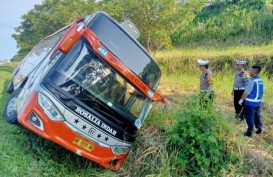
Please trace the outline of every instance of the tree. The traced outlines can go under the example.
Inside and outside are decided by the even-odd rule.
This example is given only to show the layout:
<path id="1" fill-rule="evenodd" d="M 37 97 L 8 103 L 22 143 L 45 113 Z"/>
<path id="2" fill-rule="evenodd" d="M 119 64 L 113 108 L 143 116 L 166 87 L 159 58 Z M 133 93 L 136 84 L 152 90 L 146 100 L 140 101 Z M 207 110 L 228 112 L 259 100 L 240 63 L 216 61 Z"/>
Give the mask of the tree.
<path id="1" fill-rule="evenodd" d="M 64 26 L 67 25 L 80 16 L 85 16 L 92 13 L 100 8 L 107 12 L 116 19 L 120 21 L 128 18 L 135 23 L 135 24 L 139 29 L 141 33 L 139 40 L 149 51 L 162 49 L 171 46 L 171 34 L 180 27 L 192 21 L 197 12 L 201 10 L 206 0 L 137 0 L 104 0 L 100 1 L 94 0 L 44 0 L 41 5 L 37 5 L 31 10 L 27 14 L 23 15 L 21 25 L 15 29 L 17 33 L 12 36 L 17 42 L 17 47 L 19 48 L 19 52 L 13 58 L 13 60 L 19 60 L 29 52 L 40 40 Z"/>
<path id="2" fill-rule="evenodd" d="M 21 25 L 14 29 L 18 33 L 11 36 L 16 40 L 19 50 L 16 56 L 13 57 L 13 60 L 21 60 L 40 40 L 56 31 L 57 30 L 72 22 L 77 18 L 81 16 L 85 16 L 92 13 L 97 10 L 97 3 L 93 0 L 46 0 L 40 5 L 35 5 L 35 7 L 26 14 L 22 16 L 22 20 Z"/>
<path id="3" fill-rule="evenodd" d="M 147 47 L 148 51 L 157 50 L 171 46 L 171 34 L 175 31 L 180 27 L 192 21 L 196 13 L 201 10 L 206 1 L 202 0 L 190 0 L 192 1 L 184 0 L 137 0 L 139 1 L 131 0 L 108 0 L 104 2 L 103 7 L 107 12 L 115 18 L 120 20 L 128 18 L 140 29 L 141 35 L 139 41 Z"/>

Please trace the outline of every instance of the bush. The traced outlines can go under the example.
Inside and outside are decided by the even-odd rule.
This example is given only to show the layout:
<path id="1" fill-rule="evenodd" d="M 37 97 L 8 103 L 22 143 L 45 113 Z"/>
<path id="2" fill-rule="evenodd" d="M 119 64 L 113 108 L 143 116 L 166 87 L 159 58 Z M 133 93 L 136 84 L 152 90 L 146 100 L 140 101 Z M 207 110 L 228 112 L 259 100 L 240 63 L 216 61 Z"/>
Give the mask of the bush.
<path id="1" fill-rule="evenodd" d="M 222 121 L 224 116 L 219 112 L 212 109 L 204 110 L 200 110 L 199 105 L 199 96 L 192 96 L 185 102 L 185 106 L 182 112 L 176 112 L 176 121 L 170 129 L 171 139 L 168 147 L 170 152 L 171 151 L 179 149 L 178 154 L 176 161 L 177 168 L 181 170 L 182 175 L 196 176 L 194 175 L 203 176 L 221 176 L 225 170 L 229 161 L 230 157 L 227 148 L 227 144 L 225 141 L 225 133 L 229 132 Z"/>

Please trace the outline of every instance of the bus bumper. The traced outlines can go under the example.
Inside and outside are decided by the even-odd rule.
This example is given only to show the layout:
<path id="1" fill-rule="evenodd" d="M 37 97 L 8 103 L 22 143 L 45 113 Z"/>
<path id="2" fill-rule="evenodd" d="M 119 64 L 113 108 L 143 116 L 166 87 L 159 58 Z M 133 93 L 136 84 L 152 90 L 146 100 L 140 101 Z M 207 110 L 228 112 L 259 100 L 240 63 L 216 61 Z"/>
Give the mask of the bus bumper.
<path id="1" fill-rule="evenodd" d="M 58 144 L 63 147 L 77 154 L 97 163 L 106 168 L 113 170 L 117 170 L 123 163 L 127 156 L 129 152 L 125 154 L 119 155 L 115 155 L 112 151 L 110 147 L 103 147 L 94 142 L 86 139 L 73 131 L 62 121 L 54 121 L 48 118 L 41 107 L 39 106 L 38 101 L 38 96 L 37 92 L 33 92 L 30 96 L 27 102 L 23 107 L 18 115 L 18 121 L 21 125 L 25 127 L 31 131 L 46 139 Z M 42 122 L 42 129 L 38 128 L 31 123 L 31 119 L 33 119 L 34 114 L 38 120 Z"/>

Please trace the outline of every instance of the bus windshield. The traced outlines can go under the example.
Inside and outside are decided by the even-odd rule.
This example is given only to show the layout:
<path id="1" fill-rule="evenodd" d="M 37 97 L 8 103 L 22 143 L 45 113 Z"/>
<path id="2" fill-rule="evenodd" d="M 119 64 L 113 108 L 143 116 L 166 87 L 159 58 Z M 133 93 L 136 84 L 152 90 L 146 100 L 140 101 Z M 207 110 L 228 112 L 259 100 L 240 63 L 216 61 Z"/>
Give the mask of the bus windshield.
<path id="1" fill-rule="evenodd" d="M 55 85 L 59 87 L 64 91 L 71 94 L 74 97 L 80 100 L 87 99 L 97 99 L 115 111 L 119 113 L 126 114 L 126 118 L 128 117 L 133 122 L 139 117 L 141 110 L 145 107 L 145 103 L 146 97 L 129 83 L 119 74 L 114 70 L 102 59 L 98 55 L 94 53 L 91 47 L 84 39 L 80 39 L 70 52 L 66 55 L 62 59 L 57 65 L 52 73 L 49 77 L 51 81 Z M 86 106 L 92 107 L 90 104 Z"/>
<path id="2" fill-rule="evenodd" d="M 96 35 L 99 39 L 101 43 L 117 57 L 122 62 L 143 80 L 150 88 L 155 89 L 159 80 L 161 76 L 161 72 L 158 66 L 155 62 L 142 47 L 139 46 L 136 41 L 135 41 L 126 34 L 121 27 L 116 24 L 110 18 L 103 14 L 101 14 L 96 17 L 91 22 L 88 26 Z"/>

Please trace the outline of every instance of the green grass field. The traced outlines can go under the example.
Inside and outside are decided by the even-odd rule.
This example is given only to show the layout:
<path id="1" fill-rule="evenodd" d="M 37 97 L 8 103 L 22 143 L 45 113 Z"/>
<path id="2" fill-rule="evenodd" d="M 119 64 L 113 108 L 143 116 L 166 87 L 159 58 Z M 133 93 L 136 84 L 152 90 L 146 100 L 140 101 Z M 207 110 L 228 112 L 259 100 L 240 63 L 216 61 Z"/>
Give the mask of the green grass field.
<path id="1" fill-rule="evenodd" d="M 265 73 L 262 74 L 266 87 L 262 112 L 265 130 L 261 136 L 254 135 L 254 138 L 246 138 L 242 135 L 246 128 L 245 123 L 239 123 L 234 117 L 234 113 L 231 94 L 234 68 L 232 63 L 228 63 L 223 70 L 217 68 L 222 62 L 223 57 L 227 56 L 231 58 L 240 58 L 239 56 L 256 61 L 257 57 L 246 57 L 249 52 L 254 50 L 246 48 L 245 50 L 241 49 L 236 49 L 238 54 L 231 55 L 232 49 L 227 50 L 227 52 L 214 50 L 206 53 L 201 49 L 192 50 L 188 53 L 182 50 L 165 51 L 154 55 L 161 67 L 163 72 L 163 76 L 158 90 L 169 99 L 170 103 L 168 112 L 162 113 L 163 105 L 159 103 L 155 103 L 153 108 L 140 131 L 137 139 L 127 159 L 122 167 L 116 172 L 105 169 L 94 163 L 82 158 L 71 152 L 66 150 L 55 144 L 45 140 L 30 132 L 21 126 L 9 125 L 2 117 L 0 121 L 0 177 L 21 176 L 106 176 L 133 176 L 140 177 L 145 176 L 149 177 L 166 176 L 178 176 L 186 173 L 182 172 L 183 168 L 176 165 L 174 163 L 178 156 L 179 150 L 170 152 L 167 147 L 168 134 L 166 130 L 174 125 L 178 115 L 189 107 L 189 98 L 193 95 L 197 95 L 199 91 L 199 77 L 200 73 L 195 60 L 198 58 L 212 58 L 215 77 L 214 89 L 216 93 L 216 98 L 214 104 L 214 111 L 219 114 L 220 123 L 225 127 L 226 132 L 220 132 L 220 136 L 225 138 L 227 148 L 231 158 L 226 163 L 226 168 L 218 174 L 225 176 L 244 176 L 248 175 L 261 176 L 273 176 L 273 122 L 272 115 L 273 93 L 273 85 L 272 78 Z M 12 63 L 4 66 L 0 66 L 0 93 L 4 92 L 11 77 L 13 65 Z M 6 102 L 9 96 L 6 92 L 0 95 L 0 118 Z M 273 54 L 269 52 L 265 54 L 261 51 L 262 58 L 270 58 Z M 264 50 L 270 52 L 269 48 L 262 47 L 256 51 Z M 210 176 L 205 173 L 199 172 L 199 176 Z"/>

